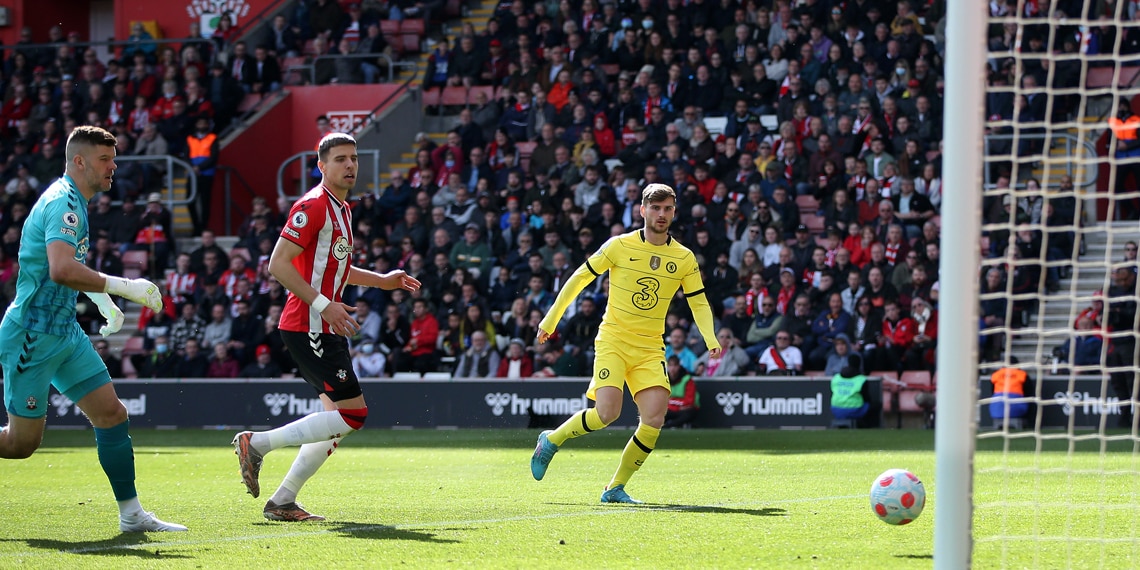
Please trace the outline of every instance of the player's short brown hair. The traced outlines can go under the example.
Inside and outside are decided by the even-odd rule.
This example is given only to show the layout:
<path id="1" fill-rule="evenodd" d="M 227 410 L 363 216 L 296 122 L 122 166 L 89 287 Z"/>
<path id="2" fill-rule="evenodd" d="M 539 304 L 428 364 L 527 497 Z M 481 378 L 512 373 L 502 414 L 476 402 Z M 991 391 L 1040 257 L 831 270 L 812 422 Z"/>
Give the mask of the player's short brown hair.
<path id="1" fill-rule="evenodd" d="M 659 183 L 653 183 L 646 186 L 643 190 L 643 194 L 642 205 L 647 206 L 653 203 L 664 201 L 671 198 L 676 202 L 676 194 L 673 188 L 665 184 Z"/>
<path id="2" fill-rule="evenodd" d="M 327 162 L 329 153 L 332 148 L 342 145 L 347 145 L 358 146 L 355 138 L 348 134 L 336 132 L 337 133 L 331 133 L 322 138 L 318 146 L 318 160 L 322 162 Z"/>
<path id="3" fill-rule="evenodd" d="M 87 125 L 75 127 L 69 135 L 65 147 L 65 154 L 66 160 L 70 162 L 80 151 L 80 147 L 85 146 L 108 146 L 115 147 L 117 144 L 117 138 L 111 133 L 103 128 Z"/>

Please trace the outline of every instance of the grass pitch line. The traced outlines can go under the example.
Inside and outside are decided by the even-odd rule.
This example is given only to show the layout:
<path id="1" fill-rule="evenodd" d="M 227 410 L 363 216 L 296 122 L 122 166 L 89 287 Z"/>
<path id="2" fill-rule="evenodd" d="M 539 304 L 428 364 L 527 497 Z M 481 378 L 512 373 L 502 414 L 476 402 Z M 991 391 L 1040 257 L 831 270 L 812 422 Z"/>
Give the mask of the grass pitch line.
<path id="1" fill-rule="evenodd" d="M 225 543 L 229 542 L 265 540 L 375 531 L 387 529 L 396 530 L 406 530 L 473 525 L 488 525 L 524 521 L 549 520 L 589 516 L 647 513 L 663 511 L 670 512 L 698 511 L 711 508 L 738 508 L 833 501 L 865 498 L 865 495 L 844 495 L 839 496 L 804 498 L 772 501 L 710 505 L 645 505 L 650 508 L 634 506 L 612 506 L 576 512 L 553 513 L 544 515 L 523 515 L 507 517 L 414 523 L 356 525 L 338 528 L 314 528 L 310 530 L 268 534 L 256 534 L 198 540 L 149 542 L 135 544 L 103 545 L 51 551 L 31 551 L 0 554 L 0 557 L 25 557 L 30 555 L 71 554 L 87 554 L 127 549 L 146 550 L 157 548 L 171 548 Z M 331 523 L 322 523 L 325 527 Z"/>

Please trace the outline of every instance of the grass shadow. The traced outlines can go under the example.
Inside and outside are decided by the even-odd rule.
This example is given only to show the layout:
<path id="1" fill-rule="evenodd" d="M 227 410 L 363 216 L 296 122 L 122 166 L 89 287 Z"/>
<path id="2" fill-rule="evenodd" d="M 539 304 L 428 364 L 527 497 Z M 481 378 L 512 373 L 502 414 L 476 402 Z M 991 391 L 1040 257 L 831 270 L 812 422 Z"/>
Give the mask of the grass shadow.
<path id="1" fill-rule="evenodd" d="M 897 554 L 892 556 L 896 558 L 906 559 L 921 560 L 933 560 L 933 554 Z"/>
<path id="2" fill-rule="evenodd" d="M 753 516 L 786 516 L 787 510 L 772 507 L 755 509 L 749 508 L 738 508 L 702 505 L 690 505 L 659 503 L 642 503 L 640 504 L 608 504 L 590 505 L 591 509 L 596 507 L 609 508 L 618 508 L 625 507 L 630 509 L 675 512 L 748 515 Z M 548 502 L 549 505 L 583 507 L 582 503 L 564 503 Z"/>
<path id="3" fill-rule="evenodd" d="M 73 541 L 54 539 L 0 539 L 0 542 L 16 542 L 26 544 L 29 548 L 67 554 L 92 555 L 120 557 L 130 557 L 151 560 L 193 559 L 189 555 L 164 552 L 156 547 L 154 551 L 144 546 L 151 541 L 145 533 L 124 533 L 112 538 L 94 541 L 86 540 L 77 540 Z"/>
<path id="4" fill-rule="evenodd" d="M 404 540 L 440 544 L 459 543 L 457 540 L 437 538 L 436 534 L 428 532 L 422 532 L 399 528 L 389 525 L 341 521 L 335 522 L 318 522 L 306 523 L 306 529 L 310 526 L 314 529 L 343 535 L 349 537 L 376 540 Z M 255 526 L 278 527 L 284 523 L 274 522 L 257 522 Z"/>

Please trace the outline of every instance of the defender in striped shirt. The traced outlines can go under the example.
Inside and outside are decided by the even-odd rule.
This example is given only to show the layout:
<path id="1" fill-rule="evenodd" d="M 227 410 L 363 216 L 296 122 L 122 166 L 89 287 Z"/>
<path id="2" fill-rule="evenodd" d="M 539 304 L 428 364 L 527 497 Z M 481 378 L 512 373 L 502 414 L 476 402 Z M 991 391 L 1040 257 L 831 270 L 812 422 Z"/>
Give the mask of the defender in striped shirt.
<path id="1" fill-rule="evenodd" d="M 358 161 L 355 139 L 344 133 L 330 133 L 318 144 L 318 167 L 322 174 L 321 183 L 296 202 L 270 258 L 269 271 L 289 292 L 279 325 L 283 340 L 305 380 L 316 389 L 326 409 L 273 430 L 262 432 L 239 432 L 233 442 L 238 458 L 243 481 L 252 496 L 260 496 L 258 477 L 264 454 L 280 447 L 301 445 L 299 453 L 283 482 L 262 510 L 266 519 L 289 521 L 319 521 L 325 518 L 308 512 L 296 502 L 296 494 L 335 450 L 343 436 L 362 428 L 367 416 L 367 408 L 351 362 L 347 339 L 361 328 L 349 313 L 356 310 L 340 302 L 346 284 L 414 291 L 422 284 L 400 270 L 382 274 L 352 266 L 352 220 L 347 198 L 356 181 Z"/>
<path id="2" fill-rule="evenodd" d="M 621 410 L 624 387 L 628 385 L 639 410 L 640 424 L 622 454 L 621 463 L 600 500 L 604 503 L 637 503 L 624 491 L 624 485 L 640 467 L 654 447 L 664 421 L 670 391 L 664 356 L 664 324 L 671 300 L 679 288 L 683 290 L 712 357 L 717 356 L 721 350 L 713 329 L 713 315 L 707 300 L 698 265 L 692 252 L 669 236 L 668 231 L 675 215 L 676 197 L 672 188 L 663 184 L 650 184 L 643 191 L 641 212 L 647 226 L 643 229 L 612 238 L 570 276 L 550 310 L 539 326 L 538 340 L 541 344 L 549 338 L 568 306 L 587 285 L 606 271 L 610 271 L 610 296 L 595 343 L 594 375 L 586 395 L 597 402 L 595 406 L 577 413 L 555 430 L 541 432 L 531 463 L 532 474 L 538 481 L 542 479 L 554 454 L 565 441 L 605 427 L 618 418 Z"/>

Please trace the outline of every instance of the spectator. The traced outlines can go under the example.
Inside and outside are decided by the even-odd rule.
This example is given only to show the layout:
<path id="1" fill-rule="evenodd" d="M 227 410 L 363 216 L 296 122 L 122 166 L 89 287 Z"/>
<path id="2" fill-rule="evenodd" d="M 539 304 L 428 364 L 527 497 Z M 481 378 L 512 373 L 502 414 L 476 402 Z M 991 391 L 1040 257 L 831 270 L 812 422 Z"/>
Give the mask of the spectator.
<path id="1" fill-rule="evenodd" d="M 384 376 L 387 363 L 387 359 L 383 352 L 376 350 L 376 345 L 372 342 L 367 340 L 359 345 L 359 349 L 354 355 L 352 359 L 352 363 L 354 371 L 358 378 L 372 378 Z"/>
<path id="2" fill-rule="evenodd" d="M 530 355 L 528 355 L 525 346 L 525 342 L 519 338 L 513 338 L 510 342 L 505 357 L 501 359 L 499 365 L 496 375 L 499 378 L 508 378 L 515 379 L 532 377 L 534 370 L 534 366 Z"/>
<path id="3" fill-rule="evenodd" d="M 172 378 L 177 376 L 178 359 L 170 348 L 167 337 L 163 335 L 154 338 L 153 349 L 146 354 L 133 357 L 133 364 L 140 378 Z"/>
<path id="4" fill-rule="evenodd" d="M 827 308 L 812 322 L 811 331 L 818 345 L 810 352 L 807 360 L 808 366 L 814 368 L 823 365 L 824 369 L 832 353 L 839 353 L 833 349 L 833 343 L 840 335 L 844 335 L 849 327 L 851 316 L 844 311 L 841 293 L 831 293 L 827 298 Z"/>
<path id="5" fill-rule="evenodd" d="M 498 372 L 500 364 L 500 356 L 491 342 L 486 331 L 482 330 L 476 330 L 471 333 L 470 346 L 461 355 L 454 373 L 455 377 L 468 378 L 492 378 Z"/>
<path id="6" fill-rule="evenodd" d="M 759 358 L 759 364 L 766 375 L 773 376 L 790 376 L 799 374 L 802 370 L 803 365 L 802 354 L 799 348 L 792 345 L 792 333 L 785 331 L 779 331 L 775 337 L 775 343 L 762 352 Z"/>
<path id="7" fill-rule="evenodd" d="M 230 354 L 229 348 L 223 343 L 220 342 L 213 345 L 213 356 L 210 360 L 207 370 L 207 378 L 237 378 L 240 372 L 239 363 Z"/>
<path id="8" fill-rule="evenodd" d="M 1071 362 L 1073 366 L 1090 367 L 1101 367 L 1104 354 L 1104 343 L 1101 330 L 1095 328 L 1096 324 L 1090 317 L 1079 317 L 1074 335 L 1053 350 L 1053 356 L 1064 362 Z"/>
<path id="9" fill-rule="evenodd" d="M 691 427 L 698 414 L 700 406 L 700 395 L 697 391 L 696 384 L 691 374 L 682 367 L 679 360 L 676 356 L 672 356 L 667 359 L 666 369 L 670 383 L 670 395 L 663 428 Z"/>
<path id="10" fill-rule="evenodd" d="M 545 343 L 539 346 L 541 362 L 536 361 L 533 377 L 564 378 L 582 376 L 582 369 L 580 357 L 570 353 L 561 342 Z"/>
<path id="11" fill-rule="evenodd" d="M 716 377 L 729 377 L 742 376 L 749 369 L 752 359 L 744 349 L 739 346 L 739 342 L 736 338 L 731 328 L 722 326 L 717 333 L 717 339 L 723 351 L 715 358 L 707 351 L 698 358 L 695 370 L 696 375 Z"/>
<path id="12" fill-rule="evenodd" d="M 993 386 L 994 398 L 990 403 L 990 414 L 997 424 L 1004 419 L 1023 418 L 1028 413 L 1029 403 L 1022 401 L 1012 401 L 1024 398 L 1026 385 L 1029 380 L 1028 374 L 1017 365 L 1016 357 L 1011 357 L 1011 365 L 999 369 L 992 374 L 990 379 Z"/>
<path id="13" fill-rule="evenodd" d="M 877 340 L 876 344 L 883 347 L 883 364 L 891 369 L 901 372 L 905 367 L 908 354 L 913 358 L 915 355 L 909 351 L 915 343 L 917 333 L 917 325 L 914 320 L 908 317 L 902 316 L 898 302 L 892 300 L 885 303 L 885 315 L 882 321 L 881 333 Z"/>
<path id="14" fill-rule="evenodd" d="M 106 339 L 99 339 L 95 341 L 95 348 L 97 353 L 103 362 L 107 367 L 109 375 L 113 378 L 123 378 L 123 373 L 122 368 L 121 359 L 117 357 L 110 351 L 109 344 Z"/>
<path id="15" fill-rule="evenodd" d="M 199 340 L 191 338 L 186 340 L 185 344 L 178 358 L 177 367 L 177 376 L 181 378 L 204 378 L 208 377 L 210 362 L 201 352 Z"/>
<path id="16" fill-rule="evenodd" d="M 667 359 L 671 356 L 677 356 L 680 360 L 681 365 L 687 372 L 691 373 L 696 370 L 697 356 L 686 344 L 686 334 L 684 330 L 679 327 L 675 327 L 669 332 L 665 348 L 665 356 Z"/>
<path id="17" fill-rule="evenodd" d="M 860 420 L 864 418 L 869 410 L 870 391 L 862 369 L 862 359 L 856 354 L 852 354 L 845 358 L 846 362 L 839 372 L 831 376 L 831 397 L 830 401 L 832 416 L 837 419 L 849 419 Z"/>
<path id="18" fill-rule="evenodd" d="M 199 346 L 203 338 L 206 324 L 197 314 L 197 306 L 192 302 L 185 302 L 181 307 L 180 316 L 171 326 L 169 335 L 172 348 L 175 352 L 182 353 L 187 343 L 192 340 Z"/>
<path id="19" fill-rule="evenodd" d="M 413 303 L 413 320 L 410 325 L 407 341 L 401 350 L 398 361 L 398 371 L 413 371 L 423 373 L 434 371 L 436 364 L 436 339 L 440 330 L 437 318 L 429 311 L 427 299 L 416 299 Z"/>
<path id="20" fill-rule="evenodd" d="M 247 365 L 240 371 L 239 376 L 245 378 L 280 378 L 282 374 L 281 370 L 275 362 L 273 362 L 270 346 L 263 344 L 256 347 L 255 360 Z"/>

